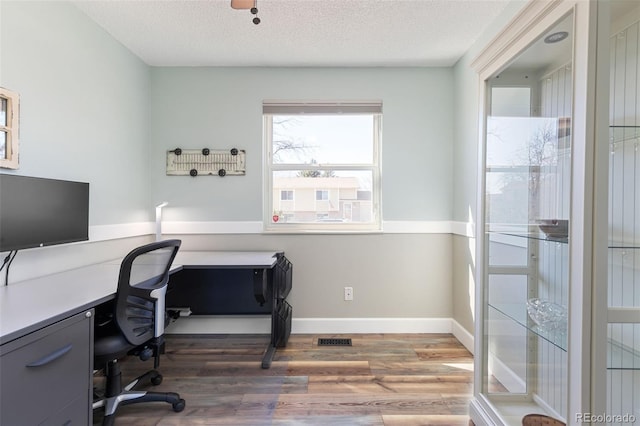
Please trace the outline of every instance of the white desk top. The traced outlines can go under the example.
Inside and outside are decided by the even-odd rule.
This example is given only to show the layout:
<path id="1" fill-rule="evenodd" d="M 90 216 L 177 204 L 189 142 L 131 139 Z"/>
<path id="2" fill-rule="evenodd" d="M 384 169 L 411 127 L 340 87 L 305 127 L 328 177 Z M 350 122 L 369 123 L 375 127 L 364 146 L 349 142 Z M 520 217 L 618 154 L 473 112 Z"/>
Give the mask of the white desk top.
<path id="1" fill-rule="evenodd" d="M 257 251 L 253 252 L 239 251 L 179 251 L 173 264 L 181 264 L 185 269 L 196 268 L 217 267 L 224 268 L 231 267 L 236 268 L 240 267 L 247 268 L 270 268 L 274 266 L 277 260 L 276 256 L 278 252 L 270 251 Z"/>
<path id="2" fill-rule="evenodd" d="M 104 263 L 91 265 L 71 270 L 11 284 L 0 288 L 0 345 L 74 314 L 96 306 L 113 298 L 116 292 L 121 258 Z M 276 262 L 276 252 L 188 252 L 179 252 L 171 269 L 172 273 L 184 268 L 202 268 L 211 267 L 230 268 L 234 267 L 251 268 L 271 268 Z"/>

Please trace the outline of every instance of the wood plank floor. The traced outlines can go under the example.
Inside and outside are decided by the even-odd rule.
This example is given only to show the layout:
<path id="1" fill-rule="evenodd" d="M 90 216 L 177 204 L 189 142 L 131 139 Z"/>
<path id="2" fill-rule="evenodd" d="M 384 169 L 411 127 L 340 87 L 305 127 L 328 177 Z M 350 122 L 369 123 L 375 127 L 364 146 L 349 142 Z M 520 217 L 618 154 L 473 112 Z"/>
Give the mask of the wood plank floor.
<path id="1" fill-rule="evenodd" d="M 166 336 L 167 348 L 159 366 L 165 381 L 152 390 L 178 392 L 186 401 L 186 409 L 175 414 L 167 403 L 154 403 L 123 406 L 119 409 L 116 425 L 245 425 L 250 426 L 273 425 L 364 425 L 369 426 L 468 425 L 468 405 L 472 395 L 473 357 L 451 334 L 356 334 L 352 335 L 292 335 L 286 348 L 279 349 L 270 369 L 261 369 L 261 358 L 268 341 L 268 335 L 246 335 Z M 152 363 L 130 357 L 121 363 L 125 383 L 150 367 Z M 352 339 L 353 346 L 317 346 L 318 337 L 347 337 Z M 93 424 L 99 424 L 102 414 L 96 411 Z M 98 377 L 94 381 L 99 387 L 102 379 Z"/>

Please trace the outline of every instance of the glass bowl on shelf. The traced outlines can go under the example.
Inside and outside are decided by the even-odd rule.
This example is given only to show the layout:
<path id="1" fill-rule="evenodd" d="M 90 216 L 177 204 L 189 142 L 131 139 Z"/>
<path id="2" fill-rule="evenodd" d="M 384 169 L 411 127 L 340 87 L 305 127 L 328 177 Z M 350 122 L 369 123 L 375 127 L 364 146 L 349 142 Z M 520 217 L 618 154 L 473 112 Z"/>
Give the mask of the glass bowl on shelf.
<path id="1" fill-rule="evenodd" d="M 568 237 L 568 220 L 564 219 L 540 219 L 537 223 L 539 229 L 545 234 L 547 238 L 557 239 L 566 238 Z"/>
<path id="2" fill-rule="evenodd" d="M 542 330 L 550 332 L 565 332 L 567 328 L 567 323 L 568 315 L 567 308 L 563 306 L 544 299 L 536 298 L 532 298 L 527 301 L 527 311 L 529 316 L 538 327 Z"/>

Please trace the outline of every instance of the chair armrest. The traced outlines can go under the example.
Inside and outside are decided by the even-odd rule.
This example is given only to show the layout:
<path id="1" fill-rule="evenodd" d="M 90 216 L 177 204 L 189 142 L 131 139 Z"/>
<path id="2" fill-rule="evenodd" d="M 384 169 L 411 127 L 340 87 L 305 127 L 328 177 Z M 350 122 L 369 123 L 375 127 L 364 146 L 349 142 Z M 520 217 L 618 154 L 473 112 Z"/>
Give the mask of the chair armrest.
<path id="1" fill-rule="evenodd" d="M 165 326 L 166 309 L 165 298 L 167 290 L 167 286 L 166 285 L 162 287 L 154 290 L 150 294 L 150 296 L 156 299 L 155 304 L 155 316 L 154 333 L 154 337 L 159 337 L 164 334 Z"/>

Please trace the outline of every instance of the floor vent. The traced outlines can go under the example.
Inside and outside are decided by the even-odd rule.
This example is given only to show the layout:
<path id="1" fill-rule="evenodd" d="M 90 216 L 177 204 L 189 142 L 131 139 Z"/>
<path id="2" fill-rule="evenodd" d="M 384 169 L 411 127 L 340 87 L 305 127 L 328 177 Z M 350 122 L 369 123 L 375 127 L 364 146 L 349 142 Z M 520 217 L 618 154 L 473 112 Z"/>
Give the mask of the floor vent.
<path id="1" fill-rule="evenodd" d="M 319 338 L 318 341 L 318 346 L 352 346 L 352 342 L 351 338 Z"/>

